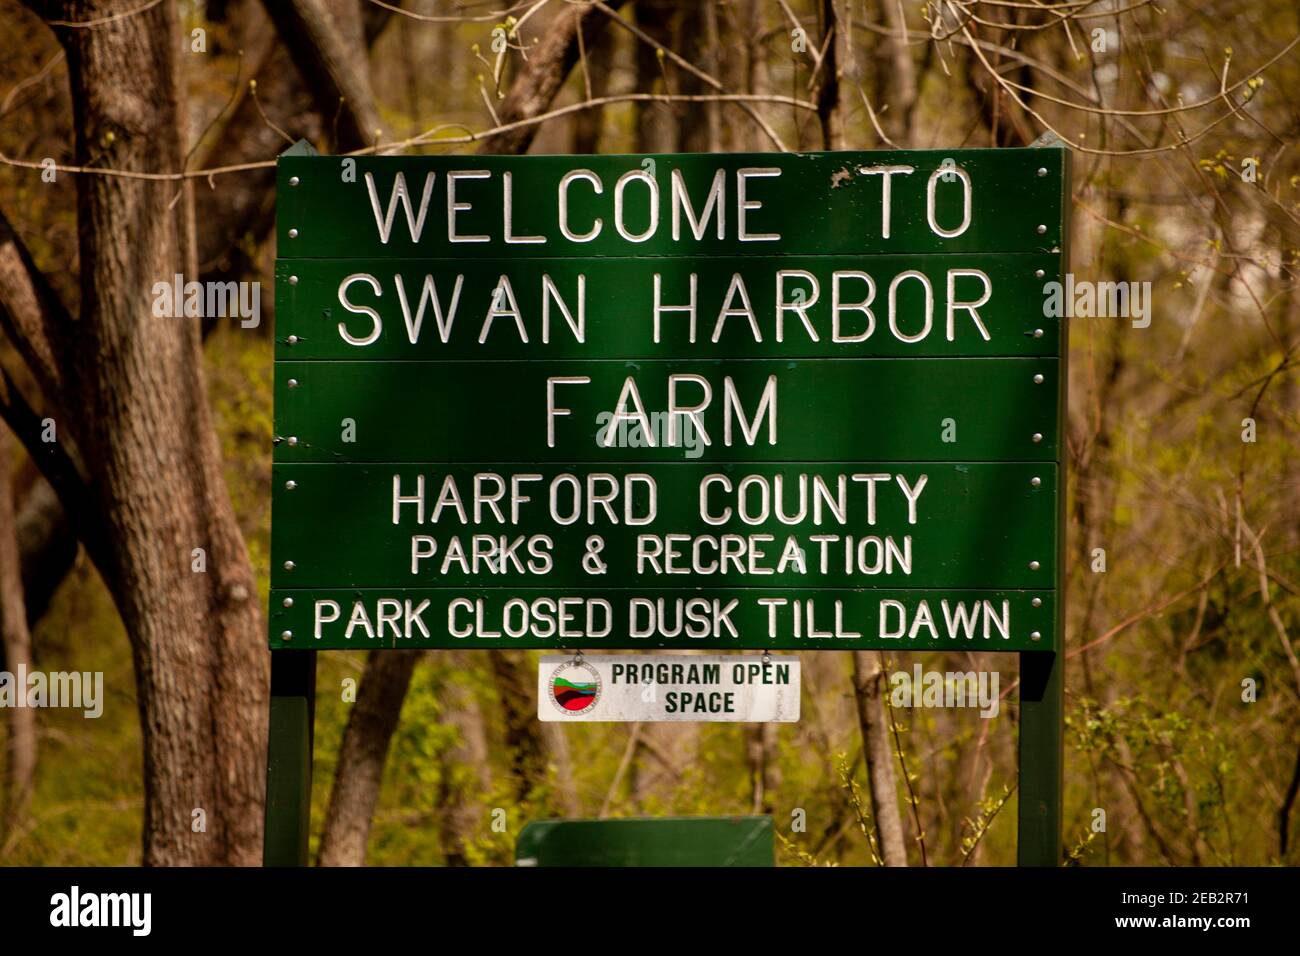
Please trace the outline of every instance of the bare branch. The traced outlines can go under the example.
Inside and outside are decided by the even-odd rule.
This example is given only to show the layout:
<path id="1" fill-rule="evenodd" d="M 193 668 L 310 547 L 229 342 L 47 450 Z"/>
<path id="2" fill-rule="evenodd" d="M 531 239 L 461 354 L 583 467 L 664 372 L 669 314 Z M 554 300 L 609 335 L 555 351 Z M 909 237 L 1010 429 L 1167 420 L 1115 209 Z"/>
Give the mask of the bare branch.
<path id="1" fill-rule="evenodd" d="M 71 331 L 72 319 L 66 307 L 41 271 L 35 265 L 30 254 L 4 214 L 0 209 L 0 325 L 18 350 L 43 391 L 50 395 L 60 395 L 63 384 L 60 344 Z"/>

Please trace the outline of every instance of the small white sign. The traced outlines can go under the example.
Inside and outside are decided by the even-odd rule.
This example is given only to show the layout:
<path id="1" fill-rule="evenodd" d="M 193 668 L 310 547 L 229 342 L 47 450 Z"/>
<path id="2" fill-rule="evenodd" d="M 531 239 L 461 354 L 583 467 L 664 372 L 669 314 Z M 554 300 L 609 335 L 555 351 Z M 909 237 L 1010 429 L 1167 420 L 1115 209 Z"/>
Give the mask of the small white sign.
<path id="1" fill-rule="evenodd" d="M 797 657 L 772 657 L 729 655 L 655 655 L 544 656 L 540 663 L 538 685 L 538 718 L 543 721 L 580 721 L 613 722 L 629 721 L 798 722 L 800 711 L 800 663 Z"/>

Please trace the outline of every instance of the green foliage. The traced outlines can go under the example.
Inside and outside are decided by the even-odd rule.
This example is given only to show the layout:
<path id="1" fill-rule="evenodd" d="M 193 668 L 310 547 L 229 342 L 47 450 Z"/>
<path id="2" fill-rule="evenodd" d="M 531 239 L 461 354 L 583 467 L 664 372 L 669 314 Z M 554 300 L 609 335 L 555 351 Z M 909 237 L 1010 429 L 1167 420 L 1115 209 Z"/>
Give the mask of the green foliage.
<path id="1" fill-rule="evenodd" d="M 1225 799 L 1238 774 L 1227 722 L 1197 720 L 1180 713 L 1167 711 L 1151 700 L 1123 697 L 1104 707 L 1085 697 L 1065 722 L 1077 748 L 1094 766 L 1113 765 L 1137 795 L 1135 819 L 1119 820 L 1108 814 L 1107 841 L 1111 840 L 1110 827 L 1118 823 L 1127 828 L 1113 840 L 1140 839 L 1154 842 L 1169 863 L 1233 864 L 1235 855 L 1234 836 Z M 1088 839 L 1072 853 L 1073 860 L 1082 858 L 1096 833 L 1090 833 Z"/>
<path id="2" fill-rule="evenodd" d="M 16 866 L 123 866 L 140 864 L 143 799 L 140 733 L 130 648 L 111 600 L 88 562 L 81 561 L 66 581 L 33 634 L 34 666 L 44 671 L 103 671 L 103 713 L 98 719 L 86 719 L 80 710 L 53 708 L 37 710 L 38 768 L 30 815 L 11 835 L 0 834 L 0 862 Z M 0 754 L 6 751 L 9 721 L 0 719 Z M 84 640 L 87 633 L 97 635 L 94 641 Z"/>

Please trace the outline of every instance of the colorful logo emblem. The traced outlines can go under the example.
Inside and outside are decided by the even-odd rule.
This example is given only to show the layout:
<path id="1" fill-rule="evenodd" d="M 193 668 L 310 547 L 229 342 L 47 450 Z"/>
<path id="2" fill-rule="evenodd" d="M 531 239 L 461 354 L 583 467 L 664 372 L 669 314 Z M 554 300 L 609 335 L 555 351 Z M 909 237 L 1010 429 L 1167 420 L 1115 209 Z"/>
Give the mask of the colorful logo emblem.
<path id="1" fill-rule="evenodd" d="M 600 676 L 595 667 L 583 661 L 572 661 L 558 665 L 553 672 L 549 684 L 550 697 L 557 708 L 566 715 L 574 716 L 590 712 L 598 701 L 601 689 Z"/>

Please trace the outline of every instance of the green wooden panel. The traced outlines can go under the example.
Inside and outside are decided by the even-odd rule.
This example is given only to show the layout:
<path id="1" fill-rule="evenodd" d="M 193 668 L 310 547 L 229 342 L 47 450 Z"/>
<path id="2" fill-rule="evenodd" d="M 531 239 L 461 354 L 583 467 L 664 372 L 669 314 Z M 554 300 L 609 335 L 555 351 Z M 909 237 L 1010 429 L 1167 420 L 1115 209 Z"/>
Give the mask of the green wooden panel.
<path id="1" fill-rule="evenodd" d="M 521 831 L 516 849 L 516 864 L 522 866 L 678 866 L 742 867 L 773 866 L 775 858 L 772 818 L 747 816 L 601 820 L 532 821 Z"/>
<path id="2" fill-rule="evenodd" d="M 573 260 L 569 259 L 483 260 L 281 259 L 276 265 L 276 358 L 349 360 L 603 358 L 1037 356 L 1058 354 L 1058 320 L 1043 317 L 1043 284 L 1056 279 L 1057 256 L 1039 254 L 1004 255 L 847 257 L 839 256 Z M 777 315 L 777 274 L 782 273 L 782 303 L 805 303 L 816 341 L 793 310 Z M 692 275 L 695 282 L 695 335 L 686 312 L 662 312 L 656 337 L 655 304 L 678 307 L 692 302 Z M 508 308 L 512 296 L 528 336 L 525 342 L 513 317 L 487 318 L 495 302 Z M 757 334 L 743 315 L 730 317 L 717 327 L 723 308 L 741 308 L 747 300 L 756 319 Z M 872 314 L 841 307 L 836 337 L 832 322 L 837 286 L 842 306 L 866 302 Z M 362 308 L 377 311 L 382 325 L 376 340 L 362 346 L 346 341 L 339 324 L 353 340 L 368 340 L 376 323 Z M 555 300 L 558 295 L 576 324 L 581 313 L 584 333 L 580 341 Z M 982 302 L 977 320 L 957 304 Z M 948 301 L 954 302 L 951 333 L 948 327 Z M 866 335 L 861 342 L 833 341 Z M 890 322 L 891 285 L 895 319 Z"/>
<path id="3" fill-rule="evenodd" d="M 1027 148 L 988 150 L 851 151 L 809 154 L 682 154 L 651 156 L 543 156 L 281 157 L 278 166 L 277 199 L 278 254 L 281 258 L 426 257 L 448 258 L 594 256 L 884 254 L 1054 251 L 1061 243 L 1061 153 Z M 928 180 L 947 160 L 970 179 L 970 226 L 956 238 L 936 235 L 927 222 Z M 700 217 L 718 170 L 722 170 L 726 219 L 723 238 L 718 239 L 712 218 L 702 239 L 696 241 L 684 216 L 677 241 L 672 240 L 672 181 L 676 172 Z M 434 175 L 419 242 L 413 242 L 405 213 L 396 207 L 388 243 L 382 243 L 365 176 L 372 175 L 381 216 L 387 212 L 397 174 L 401 172 L 417 215 L 428 174 Z M 963 222 L 965 190 L 955 171 L 935 183 L 934 216 L 939 227 L 952 232 Z M 568 192 L 570 232 L 586 233 L 600 217 L 602 230 L 592 242 L 565 240 L 559 225 L 559 182 L 570 171 L 588 169 L 600 178 L 603 190 L 598 196 L 589 183 L 578 182 Z M 484 242 L 449 242 L 448 172 L 484 170 L 488 178 L 457 180 L 455 200 L 470 207 L 456 212 L 456 235 L 488 237 Z M 777 235 L 779 240 L 741 240 L 737 172 L 758 168 L 779 170 L 779 176 L 747 179 L 746 200 L 762 206 L 745 210 L 747 234 Z M 635 180 L 624 188 L 624 230 L 635 237 L 651 228 L 651 208 L 658 209 L 657 228 L 642 242 L 621 237 L 616 229 L 617 180 L 629 173 L 648 174 L 656 186 Z M 911 165 L 913 174 L 890 176 L 890 230 L 884 237 L 882 175 L 861 175 L 860 167 Z M 512 235 L 544 237 L 544 243 L 505 242 L 505 173 L 511 174 Z"/>
<path id="4" fill-rule="evenodd" d="M 271 647 L 352 650 L 449 648 L 582 650 L 592 652 L 616 649 L 694 649 L 714 652 L 734 650 L 1043 651 L 1054 647 L 1055 591 L 896 588 L 603 588 L 384 588 L 273 588 L 271 594 Z M 380 625 L 380 600 L 402 616 Z M 318 602 L 332 602 L 339 608 L 337 621 L 330 604 L 320 603 L 320 637 L 315 637 Z M 712 617 L 717 609 L 734 630 Z M 629 625 L 635 607 L 637 631 Z M 366 622 L 356 616 L 359 601 Z M 652 614 L 662 627 L 650 624 Z"/>
<path id="5" fill-rule="evenodd" d="M 949 359 L 875 359 L 668 361 L 664 360 L 392 362 L 279 362 L 275 389 L 277 462 L 477 461 L 681 461 L 684 447 L 604 447 L 596 442 L 628 379 L 633 379 L 647 413 L 667 409 L 670 374 L 695 374 L 709 380 L 714 399 L 701 416 L 713 444 L 701 449 L 703 461 L 847 461 L 868 458 L 880 461 L 1051 461 L 1057 457 L 1057 358 Z M 739 420 L 733 415 L 733 445 L 724 445 L 724 398 L 729 377 L 747 419 L 753 421 L 769 379 L 777 383 L 777 444 L 769 444 L 768 421 L 764 420 L 754 446 L 744 444 Z M 555 406 L 572 412 L 555 420 L 555 447 L 548 447 L 547 382 L 556 376 L 588 376 L 591 384 L 555 386 Z M 682 385 L 678 402 L 697 402 L 702 391 Z M 947 419 L 955 423 L 955 442 L 944 441 Z M 354 441 L 345 441 L 345 418 L 355 423 Z"/>
<path id="6" fill-rule="evenodd" d="M 496 586 L 829 586 L 1033 588 L 1051 586 L 1056 564 L 1055 464 L 905 464 L 855 462 L 835 464 L 714 466 L 692 463 L 582 468 L 574 464 L 516 469 L 460 464 L 445 468 L 405 465 L 276 465 L 273 469 L 273 587 Z M 472 499 L 475 472 L 498 473 L 501 484 L 485 478 L 484 491 L 515 485 L 511 475 L 534 474 L 541 480 L 518 483 L 519 492 L 533 500 L 520 504 L 515 522 L 509 492 L 499 503 L 503 524 L 485 504 L 476 523 Z M 638 535 L 710 535 L 693 562 L 693 542 L 681 543 L 676 557 L 636 567 Z M 720 558 L 722 536 L 770 535 L 761 558 L 746 549 L 741 573 L 731 559 L 715 573 L 688 573 L 693 566 L 706 570 Z M 508 541 L 514 552 L 501 565 L 485 544 L 477 563 L 444 560 L 456 537 L 469 557 L 474 535 Z M 593 487 L 598 494 L 618 493 L 610 505 L 617 521 L 591 502 L 584 476 L 592 471 L 612 476 Z M 627 480 L 633 474 L 648 476 L 657 488 L 658 509 L 653 522 L 629 525 L 625 508 L 630 501 L 634 521 L 647 515 L 648 479 Z M 607 571 L 595 576 L 584 569 L 583 555 L 590 535 L 604 539 L 599 555 Z M 464 525 L 450 506 L 434 516 L 449 475 L 466 508 Z M 425 476 L 423 524 L 417 503 L 402 504 L 394 524 L 394 477 L 404 497 L 418 494 L 420 474 Z M 412 572 L 412 536 L 425 536 L 437 543 L 432 556 Z M 844 484 L 844 521 L 835 518 L 818 489 L 818 480 L 835 498 Z M 777 573 L 788 542 L 805 551 L 804 574 L 792 559 Z M 701 519 L 701 485 L 709 475 L 722 475 L 733 487 L 714 479 L 705 486 L 710 524 Z M 583 485 L 575 523 L 556 523 L 573 515 L 574 484 Z M 854 475 L 890 474 L 890 479 L 874 482 L 852 480 Z M 807 506 L 800 509 L 800 475 L 806 475 Z M 845 566 L 846 537 L 852 536 L 850 566 Z M 838 537 L 823 544 L 810 537 L 819 534 Z M 528 549 L 551 556 L 551 567 Z M 874 525 L 869 494 L 876 487 Z M 783 477 L 778 509 L 776 476 Z M 576 482 L 555 479 L 564 474 L 579 476 Z M 553 485 L 558 507 L 549 506 Z M 763 514 L 763 495 L 771 502 Z"/>
<path id="7" fill-rule="evenodd" d="M 943 634 L 945 606 L 1007 607 L 1014 626 L 997 649 L 1039 651 L 1057 648 L 1062 322 L 1042 317 L 1043 285 L 1061 272 L 1068 156 L 1056 149 L 570 157 L 284 157 L 279 168 L 272 647 L 564 647 L 571 633 L 491 637 L 505 602 L 607 601 L 622 614 L 638 599 L 736 601 L 738 636 L 632 635 L 625 620 L 584 647 L 891 647 L 944 644 L 923 628 L 902 639 L 874 634 L 885 604 L 914 624 L 927 608 Z M 392 521 L 392 478 L 399 474 L 405 494 L 425 474 L 430 504 L 448 472 L 467 490 L 482 471 L 504 475 L 651 476 L 658 484 L 659 515 L 648 527 L 600 520 L 558 526 L 542 513 L 525 513 L 518 522 Z M 904 499 L 882 495 L 876 523 L 702 522 L 697 493 L 702 478 L 843 473 L 928 474 L 917 525 L 908 525 Z M 677 535 L 731 540 L 771 534 L 758 567 L 775 567 L 788 539 L 817 559 L 813 534 L 831 534 L 827 574 L 667 573 L 634 565 L 637 535 Z M 708 447 L 652 447 L 638 440 L 610 446 L 599 439 L 629 381 L 650 414 L 667 410 L 670 375 L 702 376 L 713 392 L 703 417 Z M 444 550 L 455 537 L 470 550 L 475 536 L 504 538 L 525 563 L 543 535 L 550 571 L 441 568 L 439 556 L 410 572 L 413 535 Z M 864 343 L 833 342 L 830 333 L 832 276 L 859 269 L 874 278 L 873 332 Z M 764 596 L 812 602 L 818 629 L 831 628 L 837 602 L 854 639 L 798 636 L 789 618 L 770 636 Z M 791 311 L 777 340 L 779 270 L 811 272 L 820 295 L 807 309 L 817 341 Z M 992 291 L 978 311 L 988 339 L 961 308 L 946 333 L 949 270 L 979 271 Z M 770 382 L 775 383 L 775 444 L 764 420 L 751 446 L 733 414 L 733 443 L 723 442 L 727 381 L 749 420 Z M 431 306 L 415 344 L 403 308 L 413 317 L 429 275 L 446 310 L 460 275 L 457 318 L 443 342 Z M 417 210 L 425 182 L 432 183 L 418 243 L 398 203 L 386 242 L 378 225 L 400 171 Z M 546 281 L 572 310 L 583 276 L 586 332 L 579 343 L 553 301 L 548 337 L 541 326 Z M 700 239 L 685 221 L 674 239 L 675 187 L 698 213 L 716 183 L 721 203 Z M 587 169 L 604 191 L 581 178 L 568 190 L 567 224 L 579 231 L 602 219 L 601 234 L 589 243 L 561 233 L 560 178 Z M 653 334 L 655 275 L 665 305 L 685 304 L 697 276 L 695 341 L 683 313 L 665 313 L 659 342 Z M 394 636 L 391 609 L 425 602 L 429 635 Z M 367 334 L 371 321 L 339 301 L 343 279 L 374 275 L 378 292 L 354 278 L 348 289 L 353 308 L 375 307 L 383 331 L 364 346 L 343 340 Z M 923 337 L 923 282 L 900 280 L 895 328 L 887 320 L 890 281 L 917 271 L 934 291 L 933 320 Z M 384 606 L 390 623 L 379 637 L 341 636 L 354 604 L 374 622 Z M 502 277 L 507 276 L 525 334 L 507 313 L 484 325 Z M 738 276 L 759 329 L 733 313 L 713 332 Z M 482 601 L 482 629 L 452 632 L 447 608 L 458 600 L 458 614 Z M 344 620 L 311 638 L 315 602 L 337 602 Z M 585 376 L 590 382 L 555 386 L 554 442 L 548 442 L 547 381 L 558 376 Z M 885 179 L 860 167 L 911 166 L 892 178 L 888 236 L 882 220 Z M 843 538 L 874 539 L 859 556 L 873 567 L 843 567 Z M 602 535 L 603 575 L 592 575 L 583 565 L 589 535 Z M 983 282 L 960 271 L 952 296 L 961 302 L 982 295 Z M 963 219 L 964 183 L 970 183 L 969 227 L 956 237 L 935 233 Z M 807 280 L 791 274 L 784 297 L 811 297 Z M 679 386 L 678 400 L 694 404 L 703 394 L 693 379 Z M 473 170 L 486 176 L 460 179 L 452 209 L 448 174 Z M 746 178 L 748 208 L 737 193 L 744 169 L 780 173 Z M 885 540 L 895 545 L 893 566 L 874 567 Z M 843 302 L 858 301 L 862 280 L 846 279 Z M 861 313 L 845 309 L 844 332 L 860 331 Z M 624 218 L 615 210 L 619 178 L 626 180 Z M 451 242 L 451 229 L 486 241 Z M 959 175 L 931 179 L 944 166 Z"/>

